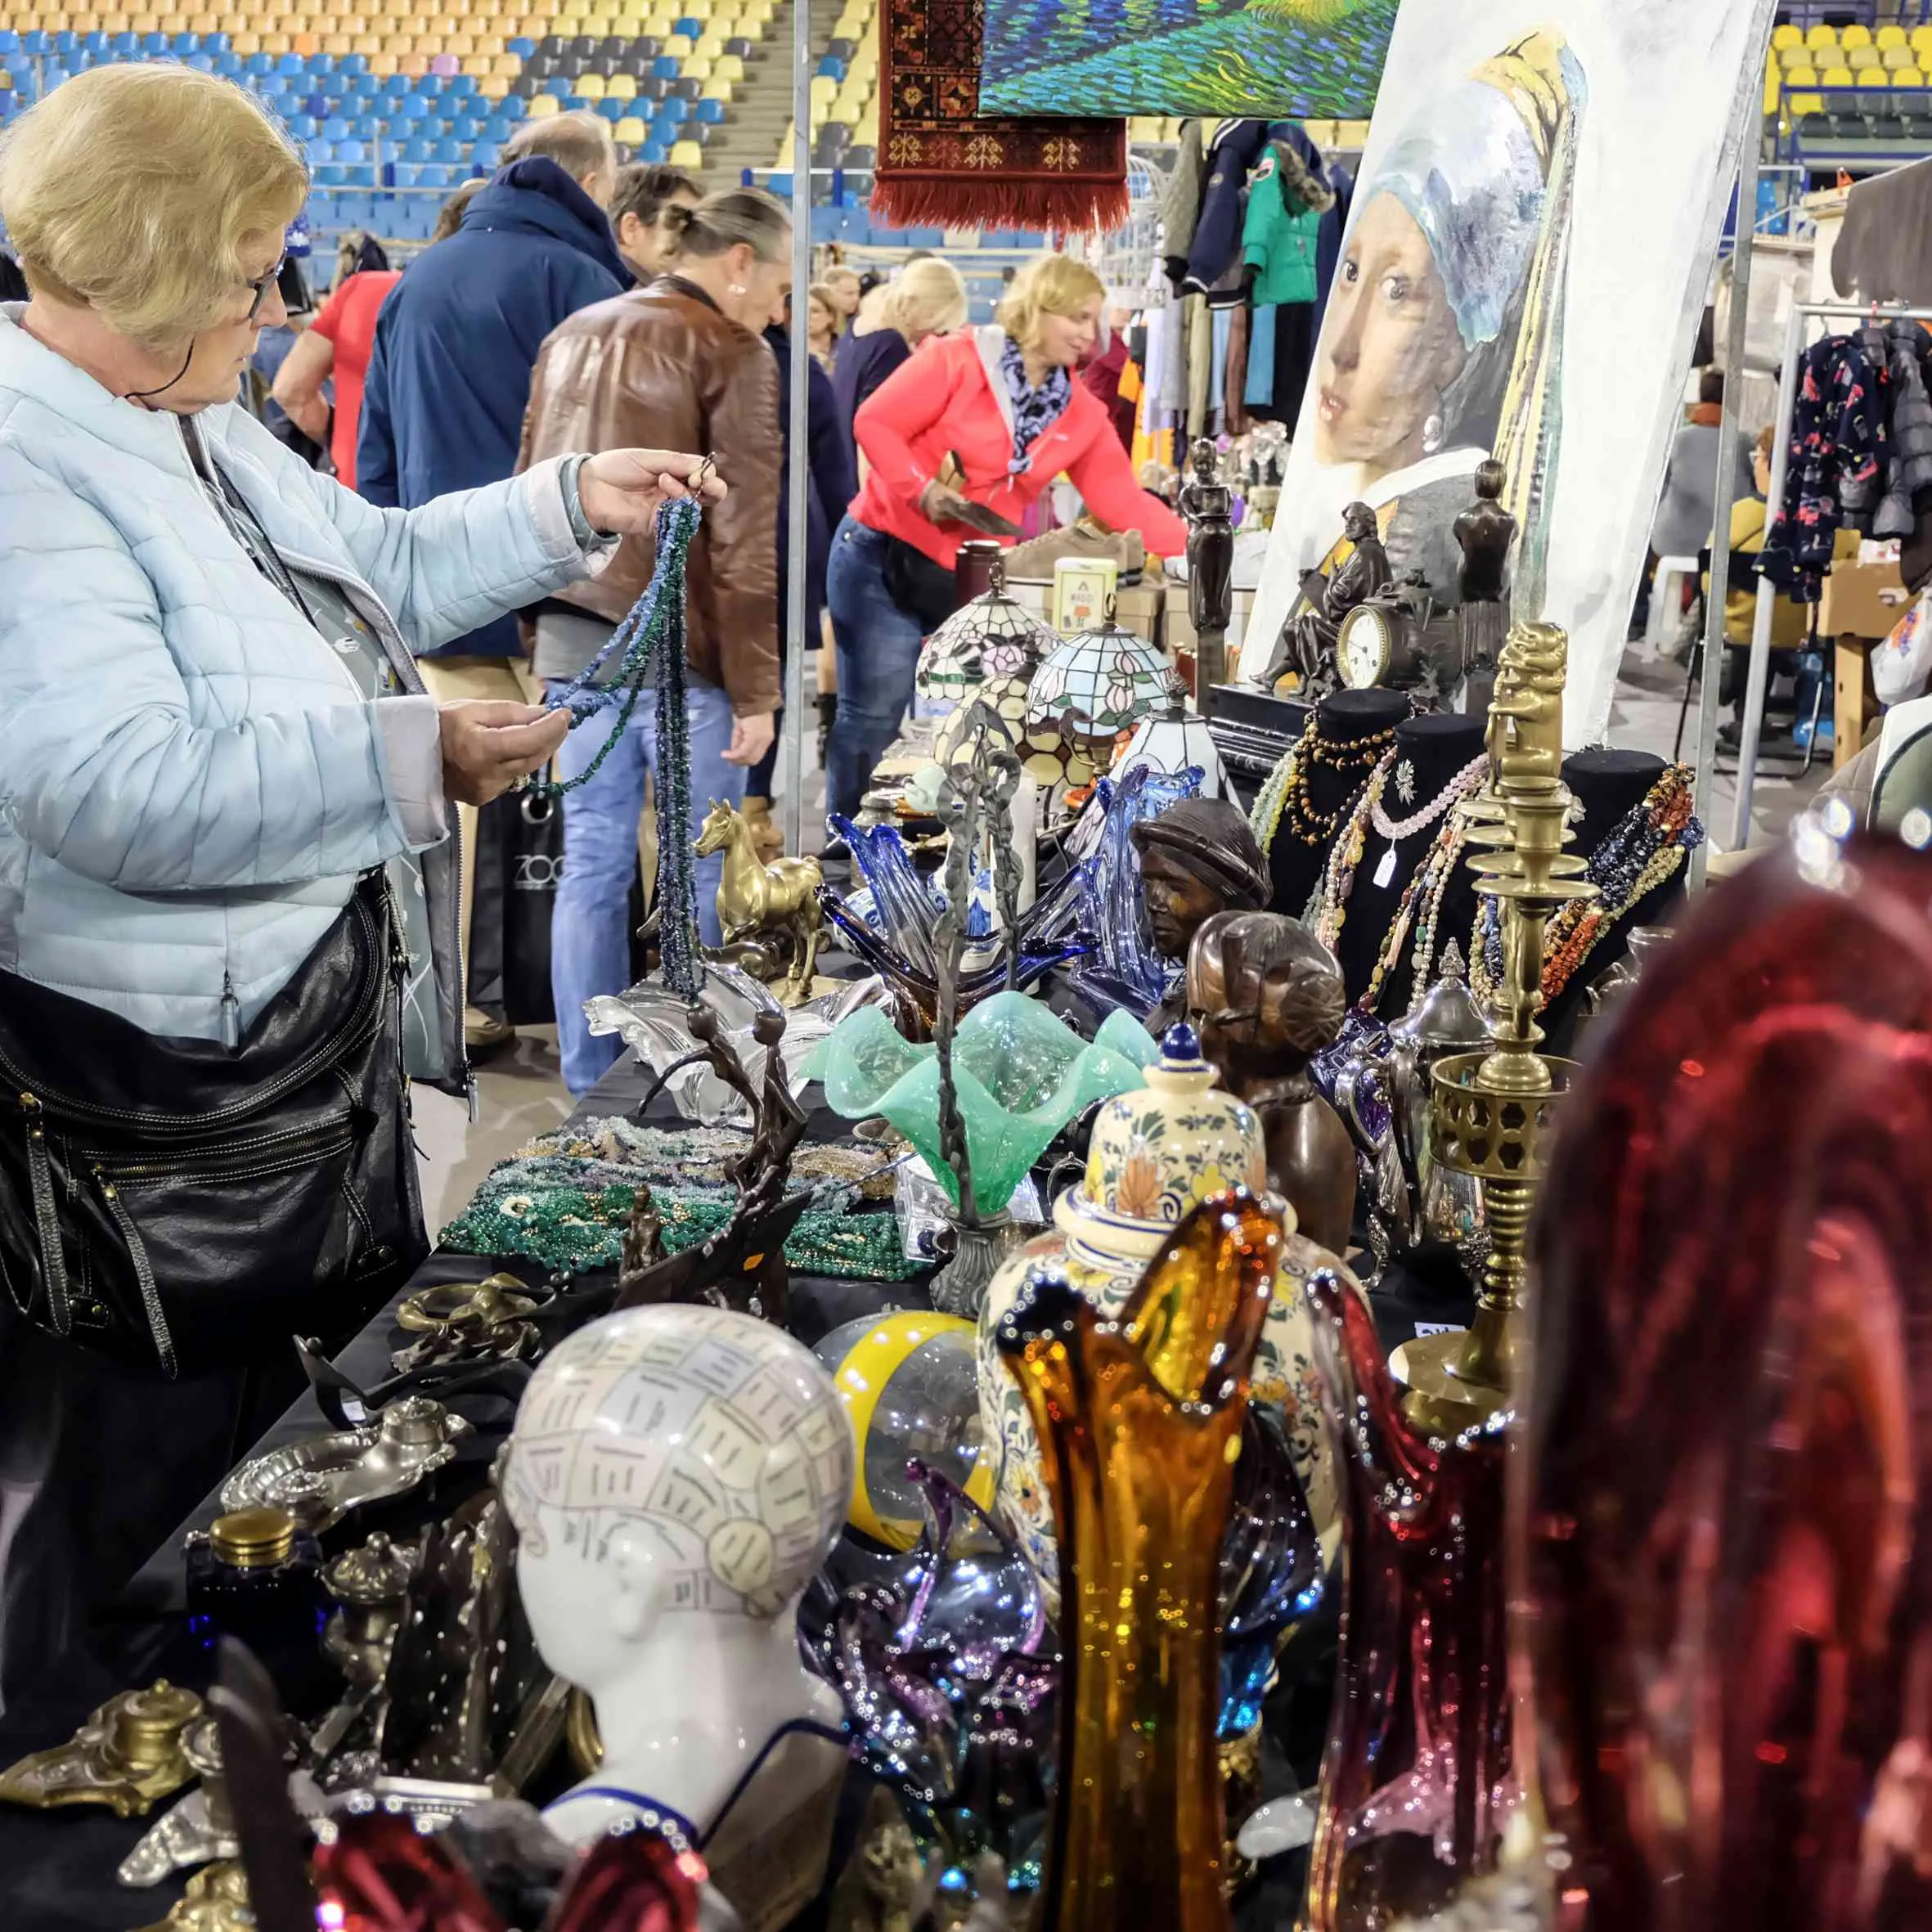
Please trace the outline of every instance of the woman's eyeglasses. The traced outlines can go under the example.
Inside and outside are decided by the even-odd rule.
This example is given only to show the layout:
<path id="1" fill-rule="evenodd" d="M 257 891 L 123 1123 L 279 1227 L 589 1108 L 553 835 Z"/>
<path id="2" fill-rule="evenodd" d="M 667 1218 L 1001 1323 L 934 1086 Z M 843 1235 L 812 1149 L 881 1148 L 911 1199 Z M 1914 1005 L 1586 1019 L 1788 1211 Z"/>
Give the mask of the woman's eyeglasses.
<path id="1" fill-rule="evenodd" d="M 256 320 L 270 289 L 277 283 L 286 260 L 285 256 L 278 260 L 272 268 L 259 279 L 245 281 L 244 285 L 253 291 L 253 299 L 245 319 L 251 323 Z"/>

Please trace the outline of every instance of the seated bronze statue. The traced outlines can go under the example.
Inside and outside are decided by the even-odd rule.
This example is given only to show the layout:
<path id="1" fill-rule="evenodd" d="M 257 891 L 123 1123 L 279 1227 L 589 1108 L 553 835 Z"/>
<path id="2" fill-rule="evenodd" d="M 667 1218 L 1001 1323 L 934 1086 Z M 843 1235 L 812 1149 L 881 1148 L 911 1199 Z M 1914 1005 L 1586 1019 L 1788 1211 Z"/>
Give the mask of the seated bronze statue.
<path id="1" fill-rule="evenodd" d="M 1343 536 L 1354 546 L 1350 555 L 1326 577 L 1313 570 L 1304 579 L 1301 589 L 1302 608 L 1289 618 L 1257 683 L 1271 692 L 1282 677 L 1292 672 L 1301 680 L 1296 695 L 1312 700 L 1331 694 L 1338 686 L 1336 653 L 1340 624 L 1348 613 L 1381 591 L 1392 581 L 1392 569 L 1379 535 L 1376 513 L 1364 503 L 1355 502 L 1343 510 Z"/>

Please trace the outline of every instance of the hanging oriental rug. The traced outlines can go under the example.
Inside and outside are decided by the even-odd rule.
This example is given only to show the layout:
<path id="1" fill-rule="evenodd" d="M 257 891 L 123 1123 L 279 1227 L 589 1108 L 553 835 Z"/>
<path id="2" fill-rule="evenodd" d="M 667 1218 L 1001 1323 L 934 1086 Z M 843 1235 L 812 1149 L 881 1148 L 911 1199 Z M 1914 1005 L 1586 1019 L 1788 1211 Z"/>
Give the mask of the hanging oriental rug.
<path id="1" fill-rule="evenodd" d="M 894 225 L 1045 228 L 1063 231 L 1103 231 L 1121 226 L 1128 213 L 1126 131 L 1123 121 L 1079 118 L 979 118 L 982 0 L 892 0 L 882 8 L 881 142 L 872 206 L 875 216 Z"/>

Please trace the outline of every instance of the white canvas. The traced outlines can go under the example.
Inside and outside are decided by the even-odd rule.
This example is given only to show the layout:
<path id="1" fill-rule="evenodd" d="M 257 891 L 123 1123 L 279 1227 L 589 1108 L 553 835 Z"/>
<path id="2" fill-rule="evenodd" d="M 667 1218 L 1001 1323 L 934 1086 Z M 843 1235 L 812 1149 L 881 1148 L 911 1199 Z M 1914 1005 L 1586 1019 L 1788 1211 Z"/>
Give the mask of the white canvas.
<path id="1" fill-rule="evenodd" d="M 1515 618 L 1546 617 L 1571 636 L 1565 737 L 1573 747 L 1602 738 L 1733 174 L 1746 90 L 1755 101 L 1773 0 L 1404 0 L 1351 210 L 1342 268 L 1324 318 L 1242 663 L 1247 676 L 1263 670 L 1306 571 L 1320 564 L 1339 535 L 1341 505 L 1359 495 L 1404 525 L 1413 559 L 1437 582 L 1456 554 L 1446 523 L 1475 498 L 1469 481 L 1485 434 L 1512 464 L 1509 505 L 1519 514 Z M 1399 572 L 1404 545 L 1384 535 Z"/>

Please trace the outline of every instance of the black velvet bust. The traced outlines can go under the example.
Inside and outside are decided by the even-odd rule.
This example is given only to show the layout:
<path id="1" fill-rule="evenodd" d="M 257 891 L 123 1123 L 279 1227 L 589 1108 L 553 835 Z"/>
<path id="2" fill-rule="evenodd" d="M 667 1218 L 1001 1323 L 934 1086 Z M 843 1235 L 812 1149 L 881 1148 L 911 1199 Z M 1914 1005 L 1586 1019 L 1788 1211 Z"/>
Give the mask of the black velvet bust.
<path id="1" fill-rule="evenodd" d="M 1349 1000 L 1352 1004 L 1365 994 L 1404 892 L 1442 829 L 1442 815 L 1394 844 L 1394 865 L 1386 865 L 1391 843 L 1370 827 L 1346 909 L 1337 948 Z M 1461 769 L 1485 753 L 1485 717 L 1430 712 L 1403 721 L 1396 726 L 1396 766 L 1383 793 L 1383 814 L 1398 824 L 1436 800 Z M 1436 960 L 1452 936 L 1466 953 L 1476 908 L 1476 875 L 1459 857 L 1445 892 L 1437 932 Z M 1391 1022 L 1406 1013 L 1412 996 L 1412 965 L 1418 924 L 1413 921 L 1400 960 L 1386 977 L 1374 1011 Z M 1413 799 L 1404 803 L 1395 780 L 1405 763 L 1413 771 Z"/>
<path id="2" fill-rule="evenodd" d="M 1298 835 L 1292 798 L 1283 811 L 1267 854 L 1273 887 L 1270 910 L 1301 918 L 1320 880 L 1339 824 L 1311 846 Z M 1393 728 L 1409 715 L 1409 700 L 1402 693 L 1372 690 L 1341 692 L 1321 701 L 1316 708 L 1316 735 L 1322 744 L 1345 750 Z M 1325 825 L 1338 811 L 1345 817 L 1366 785 L 1373 762 L 1354 762 L 1337 770 L 1318 757 L 1308 764 L 1308 780 L 1314 810 Z"/>

